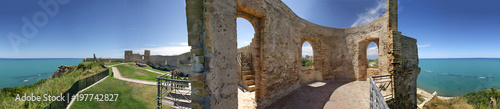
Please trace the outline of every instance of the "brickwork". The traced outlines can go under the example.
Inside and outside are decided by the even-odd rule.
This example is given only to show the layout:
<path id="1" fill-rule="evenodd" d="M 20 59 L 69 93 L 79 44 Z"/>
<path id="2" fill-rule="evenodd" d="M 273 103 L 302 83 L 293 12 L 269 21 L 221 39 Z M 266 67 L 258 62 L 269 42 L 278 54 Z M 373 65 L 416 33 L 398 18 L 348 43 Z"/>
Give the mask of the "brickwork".
<path id="1" fill-rule="evenodd" d="M 299 87 L 301 82 L 335 79 L 360 80 L 366 80 L 367 76 L 366 60 L 366 51 L 369 43 L 374 42 L 379 46 L 379 63 L 378 71 L 395 74 L 395 94 L 401 94 L 394 96 L 396 100 L 401 100 L 400 105 L 412 107 L 415 93 L 416 85 L 415 81 L 418 74 L 418 54 L 416 54 L 416 40 L 408 37 L 403 37 L 397 30 L 397 0 L 388 0 L 388 11 L 379 18 L 369 23 L 355 27 L 347 28 L 334 28 L 321 26 L 307 21 L 299 17 L 288 8 L 283 2 L 276 0 L 239 0 L 235 1 L 209 0 L 186 0 L 186 6 L 188 41 L 193 58 L 191 62 L 192 68 L 190 79 L 192 83 L 192 108 L 237 108 L 237 97 L 238 71 L 236 36 L 236 17 L 246 18 L 254 26 L 255 34 L 251 44 L 244 50 L 252 53 L 252 68 L 255 73 L 255 83 L 257 87 L 256 96 L 257 108 L 265 108 L 275 101 L 285 96 Z M 313 48 L 313 68 L 304 72 L 314 72 L 314 80 L 300 76 L 303 71 L 301 64 L 301 46 L 307 40 Z M 399 48 L 405 48 L 405 52 L 402 52 Z"/>

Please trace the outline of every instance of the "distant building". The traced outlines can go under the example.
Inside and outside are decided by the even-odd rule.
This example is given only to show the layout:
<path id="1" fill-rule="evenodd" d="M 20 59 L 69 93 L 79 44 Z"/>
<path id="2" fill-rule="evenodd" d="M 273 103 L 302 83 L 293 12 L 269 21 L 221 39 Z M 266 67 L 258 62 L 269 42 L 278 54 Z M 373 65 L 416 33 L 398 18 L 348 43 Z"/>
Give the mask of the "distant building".
<path id="1" fill-rule="evenodd" d="M 313 56 L 306 55 L 306 56 L 302 58 L 309 61 L 313 60 Z"/>

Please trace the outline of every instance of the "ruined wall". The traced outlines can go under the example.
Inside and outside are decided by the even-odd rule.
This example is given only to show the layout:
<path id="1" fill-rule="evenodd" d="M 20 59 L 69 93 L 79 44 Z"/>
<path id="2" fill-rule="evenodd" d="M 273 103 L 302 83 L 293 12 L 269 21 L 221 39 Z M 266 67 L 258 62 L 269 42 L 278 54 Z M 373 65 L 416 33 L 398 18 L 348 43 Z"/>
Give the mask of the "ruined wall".
<path id="1" fill-rule="evenodd" d="M 314 80 L 342 79 L 357 80 L 364 80 L 368 76 L 366 71 L 366 50 L 369 43 L 374 41 L 379 47 L 379 71 L 392 73 L 399 72 L 398 68 L 394 68 L 394 60 L 398 59 L 395 50 L 396 42 L 405 40 L 394 40 L 393 30 L 397 32 L 397 0 L 387 0 L 388 8 L 386 13 L 379 18 L 369 23 L 360 26 L 349 28 L 334 28 L 317 25 L 300 18 L 287 7 L 283 2 L 276 0 L 247 0 L 227 1 L 205 0 L 186 0 L 186 8 L 189 43 L 193 54 L 192 69 L 190 76 L 193 85 L 192 92 L 192 108 L 235 108 L 237 94 L 236 89 L 238 81 L 237 71 L 238 65 L 236 58 L 237 54 L 236 41 L 236 17 L 246 18 L 254 26 L 255 34 L 251 44 L 244 50 L 252 53 L 257 89 L 256 94 L 257 108 L 264 108 L 299 87 L 302 80 L 311 81 L 308 76 L 302 79 L 301 54 L 301 46 L 307 40 L 313 48 L 314 57 L 313 62 L 313 69 L 304 72 L 314 72 Z M 401 60 L 419 58 L 413 55 Z"/>
<path id="2" fill-rule="evenodd" d="M 143 55 L 142 55 L 138 53 L 134 54 L 132 54 L 130 60 L 135 62 L 139 62 L 143 61 Z"/>
<path id="3" fill-rule="evenodd" d="M 177 65 L 177 60 L 178 56 L 166 56 L 156 55 L 153 55 L 149 56 L 149 58 L 148 62 L 149 62 L 154 65 L 159 65 L 166 66 L 165 62 L 168 63 L 166 64 L 174 67 L 177 67 L 178 63 Z"/>
<path id="4" fill-rule="evenodd" d="M 306 84 L 312 82 L 316 81 L 315 80 L 315 75 L 316 73 L 314 71 L 314 67 L 310 66 L 311 67 L 303 67 L 301 68 L 301 72 L 299 73 L 300 81 L 301 84 Z"/>
<path id="5" fill-rule="evenodd" d="M 125 59 L 120 59 L 106 58 L 97 58 L 95 61 L 94 58 L 84 58 L 83 57 L 82 62 L 123 62 L 124 60 Z"/>
<path id="6" fill-rule="evenodd" d="M 190 71 L 191 73 L 192 68 L 191 64 L 192 54 L 189 52 L 188 52 L 177 56 L 177 71 L 181 73 L 188 74 Z"/>
<path id="7" fill-rule="evenodd" d="M 131 50 L 126 50 L 124 54 L 125 61 L 128 61 L 126 62 L 132 61 L 132 54 L 133 54 Z"/>
<path id="8" fill-rule="evenodd" d="M 404 36 L 400 32 L 396 32 L 394 36 L 395 40 L 397 46 L 395 54 L 394 70 L 393 75 L 394 73 L 394 97 L 397 99 L 407 99 L 405 100 L 399 100 L 395 101 L 393 108 L 404 108 L 411 107 L 416 108 L 417 102 L 416 88 L 417 88 L 416 80 L 421 70 L 418 64 L 418 50 L 416 42 L 416 39 Z"/>

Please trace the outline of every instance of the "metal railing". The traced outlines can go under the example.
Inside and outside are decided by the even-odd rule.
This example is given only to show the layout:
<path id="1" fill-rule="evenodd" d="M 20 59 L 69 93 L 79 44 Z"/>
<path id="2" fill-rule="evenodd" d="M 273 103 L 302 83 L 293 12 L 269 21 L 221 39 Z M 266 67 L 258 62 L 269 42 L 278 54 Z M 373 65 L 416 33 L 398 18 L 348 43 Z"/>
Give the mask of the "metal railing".
<path id="1" fill-rule="evenodd" d="M 69 96 L 63 101 L 54 101 L 52 102 L 48 105 L 43 108 L 45 109 L 57 109 L 66 108 L 69 104 L 72 99 L 73 101 L 73 96 L 75 96 L 79 91 L 84 89 L 95 83 L 100 80 L 109 75 L 109 69 L 106 70 L 101 72 L 77 81 L 67 90 L 63 93 L 61 94 L 64 96 Z"/>
<path id="2" fill-rule="evenodd" d="M 174 108 L 180 108 L 185 109 L 190 108 L 191 100 L 191 83 L 188 79 L 187 77 L 180 77 L 171 73 L 167 73 L 157 77 L 157 85 L 158 89 L 157 98 L 157 109 L 163 109 L 163 103 L 170 105 Z"/>
<path id="3" fill-rule="evenodd" d="M 393 98 L 392 85 L 393 76 L 391 75 L 382 75 L 378 76 L 374 76 L 370 77 L 370 108 L 373 109 L 389 109 L 387 102 L 391 102 Z"/>

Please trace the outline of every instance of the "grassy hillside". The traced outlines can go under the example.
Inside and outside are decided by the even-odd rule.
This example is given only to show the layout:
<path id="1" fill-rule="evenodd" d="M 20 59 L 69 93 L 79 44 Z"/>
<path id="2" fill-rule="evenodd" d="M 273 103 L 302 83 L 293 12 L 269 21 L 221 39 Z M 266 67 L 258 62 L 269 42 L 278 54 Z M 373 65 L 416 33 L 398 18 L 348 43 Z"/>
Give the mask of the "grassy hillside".
<path id="1" fill-rule="evenodd" d="M 107 79 L 98 84 L 91 88 L 81 93 L 82 94 L 118 94 L 118 98 L 114 101 L 95 101 L 97 100 L 89 101 L 91 100 L 85 101 L 75 101 L 71 108 L 74 109 L 100 109 L 98 108 L 106 109 L 110 108 L 125 109 L 151 109 L 156 108 L 156 103 L 157 86 L 139 84 L 135 83 L 128 82 L 116 79 L 117 78 L 107 78 Z M 164 108 L 168 109 L 170 107 L 164 104 Z"/>
<path id="2" fill-rule="evenodd" d="M 81 62 L 78 66 L 72 67 L 67 72 L 55 77 L 48 79 L 43 79 L 36 83 L 29 85 L 19 87 L 5 88 L 0 91 L 0 108 L 42 108 L 52 102 L 50 101 L 43 101 L 44 94 L 53 95 L 58 95 L 64 92 L 71 87 L 74 83 L 80 79 L 93 75 L 106 70 L 107 68 L 102 67 L 104 63 L 85 62 Z M 18 94 L 21 97 L 25 94 L 30 96 L 32 92 L 34 96 L 41 96 L 42 101 L 16 101 L 15 99 Z"/>
<path id="3" fill-rule="evenodd" d="M 498 100 L 500 97 L 500 90 L 498 89 L 490 88 L 492 89 L 487 89 L 480 91 L 476 92 L 472 92 L 449 100 L 442 100 L 437 98 L 433 99 L 426 104 L 425 103 L 424 109 L 469 109 L 473 108 L 478 109 L 500 109 L 500 101 Z M 494 107 L 489 107 L 490 102 L 490 98 L 492 98 L 496 99 L 497 105 Z"/>
<path id="4" fill-rule="evenodd" d="M 497 106 L 493 108 L 496 109 L 500 109 L 500 100 L 498 100 L 500 97 L 500 90 L 498 89 L 490 88 L 492 89 L 487 89 L 477 92 L 472 92 L 462 96 L 467 99 L 467 103 L 468 103 L 472 105 L 476 108 L 487 109 L 489 106 L 490 102 L 490 98 L 492 98 L 496 99 L 497 103 L 496 102 Z"/>

